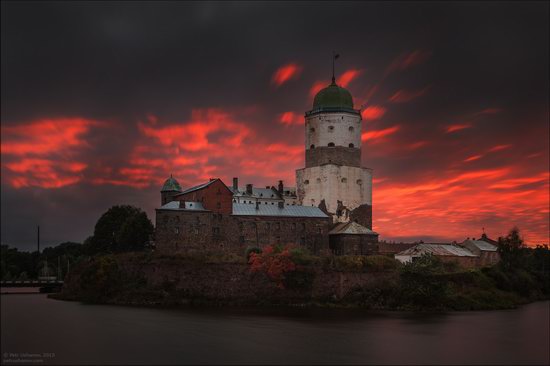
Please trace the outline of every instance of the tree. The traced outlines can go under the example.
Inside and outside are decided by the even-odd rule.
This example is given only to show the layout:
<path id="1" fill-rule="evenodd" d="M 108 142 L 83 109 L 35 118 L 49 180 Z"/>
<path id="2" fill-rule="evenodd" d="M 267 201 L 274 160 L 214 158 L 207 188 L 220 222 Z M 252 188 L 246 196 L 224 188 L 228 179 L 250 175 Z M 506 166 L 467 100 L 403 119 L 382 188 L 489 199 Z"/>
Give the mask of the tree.
<path id="1" fill-rule="evenodd" d="M 128 251 L 143 250 L 149 241 L 154 229 L 152 224 L 145 213 L 139 208 L 127 205 L 113 206 L 99 218 L 94 229 L 94 234 L 89 243 L 85 243 L 89 248 L 93 254 L 98 253 L 111 253 Z"/>
<path id="2" fill-rule="evenodd" d="M 524 257 L 524 250 L 525 246 L 523 241 L 520 236 L 519 230 L 516 226 L 510 230 L 508 235 L 504 238 L 500 237 L 497 245 L 498 249 L 501 259 L 501 266 L 506 270 L 512 270 L 522 266 Z"/>

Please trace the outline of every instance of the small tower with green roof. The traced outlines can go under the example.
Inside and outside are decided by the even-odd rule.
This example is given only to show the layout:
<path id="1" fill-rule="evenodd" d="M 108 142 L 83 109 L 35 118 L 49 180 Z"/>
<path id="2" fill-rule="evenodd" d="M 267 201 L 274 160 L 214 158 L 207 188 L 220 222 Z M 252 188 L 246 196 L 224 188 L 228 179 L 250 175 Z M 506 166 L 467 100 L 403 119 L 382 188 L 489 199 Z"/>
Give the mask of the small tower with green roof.
<path id="1" fill-rule="evenodd" d="M 181 186 L 175 178 L 173 178 L 172 173 L 169 178 L 165 181 L 163 186 L 161 190 L 161 206 L 164 205 L 169 202 L 173 201 L 174 196 L 182 192 Z"/>

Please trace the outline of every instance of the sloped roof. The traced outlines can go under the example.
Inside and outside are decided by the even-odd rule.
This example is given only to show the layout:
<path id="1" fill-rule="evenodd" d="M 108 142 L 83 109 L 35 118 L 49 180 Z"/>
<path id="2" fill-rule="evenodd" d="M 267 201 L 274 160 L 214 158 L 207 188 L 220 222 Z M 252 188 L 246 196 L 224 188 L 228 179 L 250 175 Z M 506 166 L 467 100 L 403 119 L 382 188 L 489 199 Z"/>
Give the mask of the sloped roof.
<path id="1" fill-rule="evenodd" d="M 349 234 L 354 235 L 377 235 L 379 234 L 353 221 L 350 222 L 337 224 L 329 233 L 329 235 Z"/>
<path id="2" fill-rule="evenodd" d="M 308 217 L 327 218 L 329 217 L 317 207 L 312 206 L 286 205 L 282 208 L 279 208 L 278 205 L 267 205 L 259 204 L 257 209 L 255 204 L 233 203 L 233 215 L 240 216 L 267 216 L 290 217 Z"/>
<path id="3" fill-rule="evenodd" d="M 185 190 L 181 193 L 179 195 L 188 193 L 199 190 L 208 186 L 212 184 L 216 181 L 220 179 L 218 177 L 217 179 L 209 180 L 211 181 L 192 187 Z"/>
<path id="4" fill-rule="evenodd" d="M 493 252 L 498 250 L 497 246 L 494 245 L 487 242 L 483 240 L 470 240 L 468 241 L 474 244 L 477 248 L 483 251 L 489 251 Z"/>
<path id="5" fill-rule="evenodd" d="M 432 254 L 438 256 L 450 256 L 473 257 L 477 256 L 465 248 L 456 245 L 441 243 L 423 243 L 415 246 L 399 253 L 395 254 L 397 256 L 408 255 L 415 256 L 420 256 L 424 254 Z"/>
<path id="6" fill-rule="evenodd" d="M 175 201 L 171 201 L 160 207 L 161 210 L 179 210 L 200 211 L 208 211 L 203 206 L 201 202 L 187 202 Z"/>
<path id="7" fill-rule="evenodd" d="M 257 199 L 268 199 L 281 200 L 282 198 L 276 189 L 268 188 L 260 188 L 252 187 L 252 195 L 246 194 L 246 188 L 240 187 L 236 192 L 231 186 L 229 188 L 235 196 L 244 197 L 249 197 Z"/>

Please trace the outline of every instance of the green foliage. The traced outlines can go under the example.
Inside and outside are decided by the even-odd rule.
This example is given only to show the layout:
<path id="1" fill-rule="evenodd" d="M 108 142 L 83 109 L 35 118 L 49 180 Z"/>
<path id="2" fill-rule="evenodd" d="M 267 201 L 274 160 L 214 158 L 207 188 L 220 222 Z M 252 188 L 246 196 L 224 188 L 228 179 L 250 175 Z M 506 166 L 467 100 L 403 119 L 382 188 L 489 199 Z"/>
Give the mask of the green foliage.
<path id="1" fill-rule="evenodd" d="M 438 276 L 445 273 L 445 265 L 435 256 L 428 254 L 422 256 L 415 260 L 404 265 L 401 269 L 400 303 L 405 304 L 409 304 L 414 307 L 431 308 L 437 308 L 444 307 L 444 301 L 448 294 L 449 289 L 447 281 L 441 279 Z"/>
<path id="2" fill-rule="evenodd" d="M 368 272 L 379 272 L 396 270 L 400 267 L 401 263 L 393 258 L 387 256 L 379 255 L 374 255 L 365 257 L 365 267 Z"/>
<path id="3" fill-rule="evenodd" d="M 146 249 L 148 243 L 153 232 L 154 228 L 151 222 L 145 213 L 138 208 L 127 205 L 121 206 L 114 206 L 104 213 L 96 223 L 93 237 L 85 243 L 91 254 L 104 253 L 115 253 L 131 251 L 138 251 Z"/>
<path id="4" fill-rule="evenodd" d="M 333 270 L 341 272 L 378 272 L 393 271 L 397 269 L 401 266 L 400 262 L 392 258 L 381 255 L 364 256 L 358 255 L 345 255 L 343 256 L 335 256 L 326 258 L 323 264 L 325 269 L 329 270 Z"/>
<path id="5" fill-rule="evenodd" d="M 514 227 L 505 238 L 499 238 L 497 246 L 499 255 L 501 259 L 500 264 L 505 270 L 511 270 L 520 267 L 524 264 L 525 251 L 524 250 L 525 247 L 523 241 L 520 237 L 519 230 L 518 228 Z"/>

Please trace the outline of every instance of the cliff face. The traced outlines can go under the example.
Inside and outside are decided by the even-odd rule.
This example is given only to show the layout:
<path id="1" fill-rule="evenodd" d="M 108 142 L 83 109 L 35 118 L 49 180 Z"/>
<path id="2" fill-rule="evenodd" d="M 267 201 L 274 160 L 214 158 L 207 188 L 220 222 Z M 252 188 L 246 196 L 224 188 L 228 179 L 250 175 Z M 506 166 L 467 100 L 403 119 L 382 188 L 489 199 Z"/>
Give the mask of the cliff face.
<path id="1" fill-rule="evenodd" d="M 82 263 L 67 276 L 62 293 L 57 298 L 105 303 L 136 304 L 174 304 L 197 303 L 253 305 L 286 304 L 300 304 L 314 302 L 338 302 L 354 289 L 371 285 L 375 285 L 381 281 L 389 281 L 396 276 L 394 272 L 362 273 L 349 273 L 323 270 L 322 268 L 312 268 L 309 273 L 311 280 L 305 284 L 281 289 L 265 273 L 252 273 L 247 263 L 216 263 L 182 257 L 166 257 L 129 254 L 96 258 Z"/>

